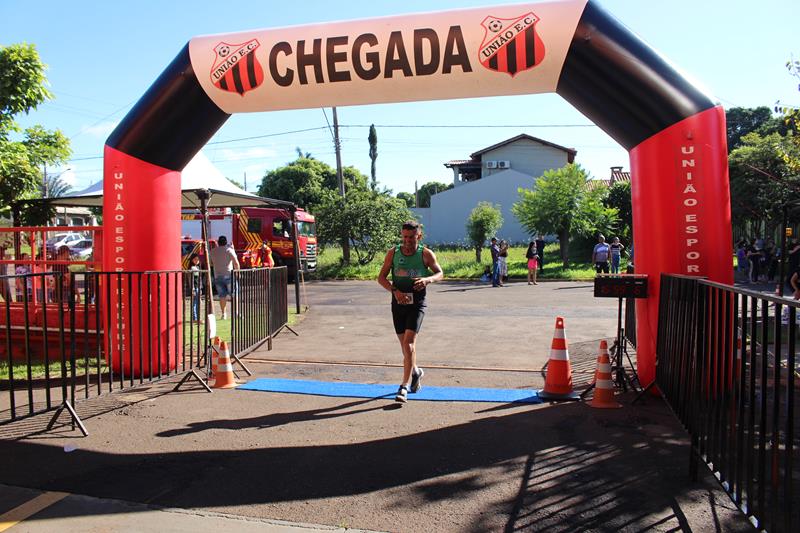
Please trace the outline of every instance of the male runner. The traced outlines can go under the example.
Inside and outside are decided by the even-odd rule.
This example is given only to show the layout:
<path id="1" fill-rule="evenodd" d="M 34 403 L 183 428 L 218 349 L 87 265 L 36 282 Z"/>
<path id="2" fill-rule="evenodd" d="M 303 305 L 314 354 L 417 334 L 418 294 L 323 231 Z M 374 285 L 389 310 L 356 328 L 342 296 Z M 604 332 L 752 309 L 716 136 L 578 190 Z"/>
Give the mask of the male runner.
<path id="1" fill-rule="evenodd" d="M 403 243 L 388 250 L 378 278 L 378 283 L 392 294 L 391 308 L 395 330 L 402 349 L 404 365 L 403 380 L 398 390 L 395 401 L 406 403 L 408 392 L 416 393 L 421 387 L 421 379 L 425 372 L 416 365 L 415 341 L 423 320 L 426 306 L 426 285 L 443 279 L 443 273 L 434 253 L 421 244 L 422 233 L 419 225 L 415 220 L 403 223 L 401 233 Z M 386 279 L 391 270 L 392 282 Z M 430 270 L 433 274 L 427 277 Z"/>

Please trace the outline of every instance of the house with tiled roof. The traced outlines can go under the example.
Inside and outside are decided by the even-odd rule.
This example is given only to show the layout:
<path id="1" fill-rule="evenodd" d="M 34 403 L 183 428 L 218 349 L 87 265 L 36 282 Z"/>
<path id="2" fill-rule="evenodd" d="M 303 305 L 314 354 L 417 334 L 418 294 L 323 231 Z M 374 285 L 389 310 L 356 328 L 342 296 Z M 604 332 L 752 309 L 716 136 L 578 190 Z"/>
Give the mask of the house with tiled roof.
<path id="1" fill-rule="evenodd" d="M 623 182 L 630 183 L 631 179 L 630 172 L 623 171 L 621 166 L 613 166 L 611 170 L 609 179 L 594 179 L 589 181 L 589 187 L 593 189 L 597 187 L 610 187 L 617 183 Z"/>
<path id="2" fill-rule="evenodd" d="M 505 222 L 496 237 L 516 243 L 528 242 L 530 236 L 511 213 L 511 206 L 519 200 L 518 188 L 532 188 L 535 179 L 547 170 L 560 168 L 569 163 L 574 162 L 577 152 L 574 148 L 568 148 L 525 134 L 521 134 L 472 153 L 469 159 L 450 160 L 443 165 L 453 171 L 454 188 L 432 195 L 430 208 L 416 208 L 412 210 L 423 225 L 425 233 L 425 241 L 429 243 L 465 243 L 467 239 L 465 226 L 469 215 L 479 202 L 484 201 L 499 205 Z"/>

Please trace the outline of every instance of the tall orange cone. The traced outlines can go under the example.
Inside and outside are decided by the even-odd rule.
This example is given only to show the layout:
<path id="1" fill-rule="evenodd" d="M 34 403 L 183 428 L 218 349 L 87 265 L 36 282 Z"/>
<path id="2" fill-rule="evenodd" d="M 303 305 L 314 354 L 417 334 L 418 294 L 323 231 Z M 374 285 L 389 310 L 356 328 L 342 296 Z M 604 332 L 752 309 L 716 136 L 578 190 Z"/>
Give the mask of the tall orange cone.
<path id="1" fill-rule="evenodd" d="M 233 388 L 237 386 L 234 378 L 233 369 L 230 358 L 230 354 L 226 341 L 221 341 L 221 350 L 218 362 L 215 382 L 213 388 Z"/>
<path id="2" fill-rule="evenodd" d="M 572 374 L 564 326 L 564 321 L 563 317 L 557 317 L 554 334 L 551 345 L 551 349 L 544 389 L 538 392 L 538 396 L 543 399 L 556 401 L 563 400 L 578 400 L 579 396 L 573 389 Z"/>
<path id="3" fill-rule="evenodd" d="M 623 406 L 615 400 L 614 393 L 614 385 L 612 379 L 612 370 L 608 352 L 607 341 L 601 340 L 600 345 L 595 376 L 595 385 L 593 398 L 590 407 L 597 408 L 620 408 Z"/>
<path id="4" fill-rule="evenodd" d="M 221 342 L 219 336 L 215 336 L 212 341 L 211 358 L 211 376 L 215 376 L 217 372 L 218 361 L 218 357 L 221 351 Z"/>

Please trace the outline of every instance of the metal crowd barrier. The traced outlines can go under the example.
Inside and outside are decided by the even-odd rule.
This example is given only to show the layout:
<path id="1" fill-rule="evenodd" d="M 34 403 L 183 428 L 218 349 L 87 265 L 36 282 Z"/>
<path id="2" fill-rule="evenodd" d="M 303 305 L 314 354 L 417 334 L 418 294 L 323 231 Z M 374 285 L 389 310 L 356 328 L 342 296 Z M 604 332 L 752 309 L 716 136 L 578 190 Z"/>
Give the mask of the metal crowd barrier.
<path id="1" fill-rule="evenodd" d="M 800 530 L 800 507 L 794 499 L 800 479 L 796 427 L 798 414 L 795 391 L 798 381 L 797 341 L 800 302 L 690 277 L 662 275 L 657 352 L 657 383 L 668 403 L 690 434 L 692 443 L 691 474 L 697 476 L 697 461 L 704 461 L 733 500 L 759 530 L 792 532 Z"/>
<path id="2" fill-rule="evenodd" d="M 286 266 L 274 268 L 259 268 L 234 271 L 232 279 L 234 288 L 234 296 L 231 303 L 231 353 L 239 357 L 243 357 L 260 347 L 266 342 L 270 351 L 272 347 L 272 340 L 288 323 L 288 272 Z"/>
<path id="3" fill-rule="evenodd" d="M 56 410 L 49 429 L 63 409 L 69 410 L 75 424 L 86 434 L 85 428 L 75 413 L 76 402 L 180 374 L 187 374 L 178 386 L 193 375 L 199 379 L 194 369 L 204 363 L 208 341 L 206 318 L 200 310 L 205 308 L 201 274 L 184 271 L 137 272 L 72 272 L 66 270 L 0 277 L 0 358 L 0 425 Z M 108 327 L 119 328 L 124 321 L 131 330 L 115 336 L 105 334 Z M 115 303 L 119 294 L 126 294 L 125 305 Z"/>

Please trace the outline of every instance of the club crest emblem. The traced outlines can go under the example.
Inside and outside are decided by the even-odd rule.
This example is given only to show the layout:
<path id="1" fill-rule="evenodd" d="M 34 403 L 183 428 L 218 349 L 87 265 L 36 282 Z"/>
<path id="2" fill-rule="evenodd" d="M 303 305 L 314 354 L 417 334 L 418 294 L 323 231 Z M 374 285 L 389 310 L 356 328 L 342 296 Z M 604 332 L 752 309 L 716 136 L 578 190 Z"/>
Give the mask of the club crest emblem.
<path id="1" fill-rule="evenodd" d="M 485 30 L 485 36 L 479 51 L 479 59 L 482 65 L 488 69 L 499 72 L 505 72 L 513 77 L 519 72 L 530 69 L 541 63 L 545 54 L 544 44 L 536 31 L 535 26 L 539 19 L 534 13 L 530 12 L 514 18 L 506 19 L 490 16 L 486 17 L 481 24 Z"/>
<path id="2" fill-rule="evenodd" d="M 220 42 L 214 49 L 216 55 L 210 75 L 212 83 L 217 87 L 225 91 L 234 92 L 243 96 L 246 92 L 255 89 L 264 82 L 264 71 L 255 54 L 256 50 L 260 45 L 256 38 L 245 43 L 235 44 Z"/>

